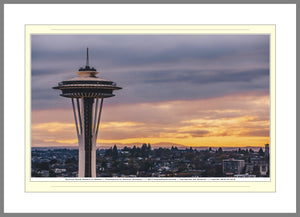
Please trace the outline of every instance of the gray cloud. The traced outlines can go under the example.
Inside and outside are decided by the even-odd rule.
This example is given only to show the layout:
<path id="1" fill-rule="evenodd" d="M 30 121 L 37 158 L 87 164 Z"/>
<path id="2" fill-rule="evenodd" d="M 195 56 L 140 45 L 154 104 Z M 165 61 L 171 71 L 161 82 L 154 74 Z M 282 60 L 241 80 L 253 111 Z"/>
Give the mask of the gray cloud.
<path id="1" fill-rule="evenodd" d="M 207 136 L 210 132 L 211 131 L 203 130 L 196 130 L 192 131 L 183 131 L 183 133 L 188 133 L 193 137 L 202 137 Z"/>
<path id="2" fill-rule="evenodd" d="M 268 129 L 261 129 L 257 130 L 253 130 L 248 132 L 244 132 L 238 135 L 241 136 L 249 136 L 253 137 L 251 136 L 256 137 L 269 137 L 270 135 L 270 130 Z"/>
<path id="3" fill-rule="evenodd" d="M 106 100 L 108 104 L 138 102 L 157 102 L 166 100 L 189 99 L 197 99 L 215 97 L 247 91 L 263 90 L 268 91 L 269 87 L 269 36 L 265 35 L 100 35 L 33 35 L 32 40 L 32 109 L 64 108 L 69 107 L 69 101 L 59 96 L 59 91 L 50 89 L 62 80 L 68 79 L 76 76 L 76 70 L 85 64 L 85 47 L 90 46 L 90 65 L 96 68 L 100 72 L 99 76 L 116 82 L 124 89 L 115 93 L 116 97 Z"/>

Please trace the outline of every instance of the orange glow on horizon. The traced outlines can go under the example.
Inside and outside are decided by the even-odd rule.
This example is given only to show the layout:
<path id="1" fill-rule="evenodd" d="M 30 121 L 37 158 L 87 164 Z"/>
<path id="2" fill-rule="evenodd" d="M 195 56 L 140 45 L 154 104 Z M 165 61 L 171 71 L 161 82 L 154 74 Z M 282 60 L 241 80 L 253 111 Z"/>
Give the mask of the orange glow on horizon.
<path id="1" fill-rule="evenodd" d="M 253 92 L 255 93 L 242 94 L 206 99 L 183 101 L 174 101 L 164 102 L 127 104 L 120 106 L 113 106 L 107 105 L 104 109 L 97 141 L 97 145 L 110 144 L 135 144 L 139 143 L 162 144 L 168 145 L 177 144 L 189 147 L 244 147 L 248 146 L 261 147 L 270 142 L 269 134 L 270 130 L 269 111 L 269 95 L 265 93 Z M 75 125 L 71 109 L 59 110 L 46 110 L 32 111 L 32 146 L 73 146 L 78 144 Z"/>

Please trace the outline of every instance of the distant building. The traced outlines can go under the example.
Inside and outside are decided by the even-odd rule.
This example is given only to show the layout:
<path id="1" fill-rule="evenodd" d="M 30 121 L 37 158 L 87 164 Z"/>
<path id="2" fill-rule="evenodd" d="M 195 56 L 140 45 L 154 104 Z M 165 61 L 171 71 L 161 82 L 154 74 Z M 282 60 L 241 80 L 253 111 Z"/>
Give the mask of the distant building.
<path id="1" fill-rule="evenodd" d="M 56 168 L 55 171 L 55 173 L 61 173 L 66 172 L 66 169 L 64 168 L 60 169 L 62 168 Z"/>
<path id="2" fill-rule="evenodd" d="M 269 144 L 266 144 L 265 147 L 265 157 L 269 157 Z"/>
<path id="3" fill-rule="evenodd" d="M 261 165 L 260 166 L 260 175 L 263 176 L 267 176 L 269 168 L 268 164 L 263 164 Z"/>
<path id="4" fill-rule="evenodd" d="M 49 171 L 47 170 L 42 170 L 40 173 L 42 177 L 49 177 Z"/>
<path id="5" fill-rule="evenodd" d="M 252 174 L 254 168 L 254 164 L 253 163 L 250 163 L 246 164 L 245 174 L 246 173 Z"/>
<path id="6" fill-rule="evenodd" d="M 232 175 L 241 174 L 243 169 L 244 169 L 245 163 L 245 161 L 243 160 L 229 159 L 225 159 L 227 160 L 223 160 L 223 174 L 226 175 Z"/>

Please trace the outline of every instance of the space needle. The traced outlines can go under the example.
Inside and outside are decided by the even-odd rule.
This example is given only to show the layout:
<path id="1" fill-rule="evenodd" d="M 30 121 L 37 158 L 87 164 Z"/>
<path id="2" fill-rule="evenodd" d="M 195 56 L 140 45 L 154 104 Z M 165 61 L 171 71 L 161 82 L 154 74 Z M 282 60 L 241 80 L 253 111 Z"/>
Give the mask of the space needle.
<path id="1" fill-rule="evenodd" d="M 59 95 L 63 97 L 71 98 L 79 146 L 78 177 L 96 177 L 96 148 L 97 136 L 99 128 L 101 114 L 103 103 L 103 99 L 115 96 L 113 93 L 114 90 L 123 89 L 117 86 L 114 82 L 100 78 L 96 76 L 98 73 L 95 68 L 89 66 L 89 57 L 88 49 L 87 47 L 86 60 L 86 66 L 79 69 L 77 73 L 77 77 L 64 81 L 58 83 L 58 86 L 53 87 L 53 89 L 58 89 L 63 92 Z"/>

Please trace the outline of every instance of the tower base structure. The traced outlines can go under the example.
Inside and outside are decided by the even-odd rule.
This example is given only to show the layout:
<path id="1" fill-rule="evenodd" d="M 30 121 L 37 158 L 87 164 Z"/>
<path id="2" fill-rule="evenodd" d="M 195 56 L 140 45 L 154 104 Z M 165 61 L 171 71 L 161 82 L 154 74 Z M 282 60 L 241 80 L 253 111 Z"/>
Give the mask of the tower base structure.
<path id="1" fill-rule="evenodd" d="M 96 177 L 96 145 L 93 144 L 92 150 L 89 152 L 86 151 L 83 143 L 79 144 L 79 152 L 78 173 L 78 177 Z M 86 157 L 86 155 L 90 155 L 91 156 L 89 160 Z"/>

